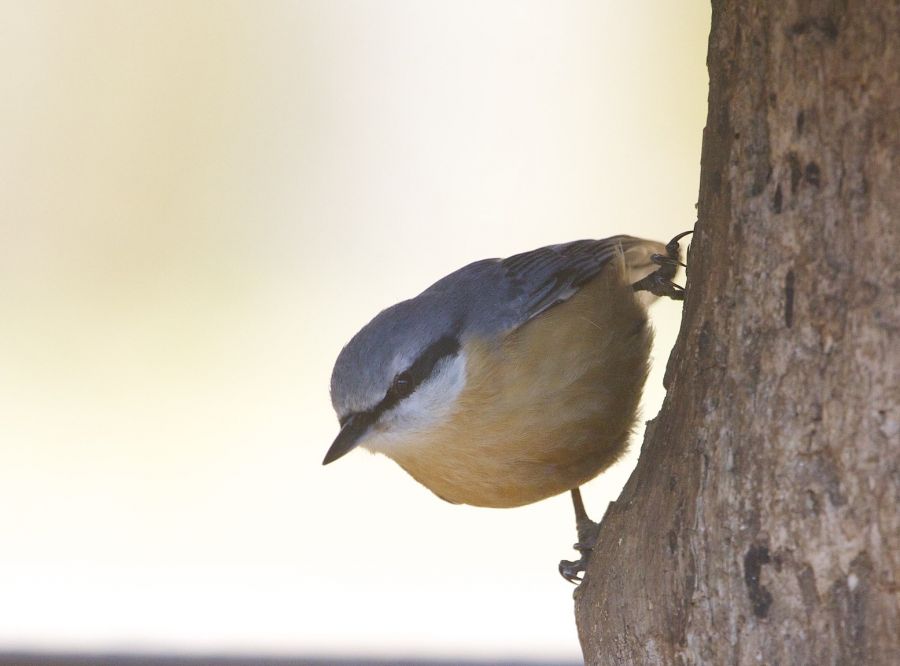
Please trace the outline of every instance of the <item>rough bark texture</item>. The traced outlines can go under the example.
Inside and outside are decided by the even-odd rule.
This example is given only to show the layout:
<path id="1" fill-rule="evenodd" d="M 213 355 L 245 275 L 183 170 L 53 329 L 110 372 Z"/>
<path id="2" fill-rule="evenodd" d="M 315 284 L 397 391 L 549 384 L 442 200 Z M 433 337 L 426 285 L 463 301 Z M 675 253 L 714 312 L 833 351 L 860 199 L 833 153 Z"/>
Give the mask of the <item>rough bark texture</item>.
<path id="1" fill-rule="evenodd" d="M 698 222 L 689 258 L 688 290 L 682 329 L 667 371 L 668 400 L 648 432 L 637 468 L 618 501 L 609 507 L 585 581 L 576 593 L 576 617 L 588 664 L 900 664 L 900 512 L 900 360 L 900 2 L 720 0 L 714 2 L 708 61 L 710 85 L 708 122 L 704 133 Z"/>

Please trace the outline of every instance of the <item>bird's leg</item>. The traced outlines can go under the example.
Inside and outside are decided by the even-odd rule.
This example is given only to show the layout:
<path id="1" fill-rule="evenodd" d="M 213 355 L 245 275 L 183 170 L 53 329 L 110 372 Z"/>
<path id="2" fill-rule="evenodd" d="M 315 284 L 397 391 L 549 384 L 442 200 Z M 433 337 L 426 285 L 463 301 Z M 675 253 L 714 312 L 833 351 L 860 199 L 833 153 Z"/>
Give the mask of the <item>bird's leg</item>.
<path id="1" fill-rule="evenodd" d="M 586 513 L 579 488 L 574 488 L 571 492 L 575 512 L 578 541 L 573 547 L 580 553 L 581 557 L 576 561 L 562 560 L 559 565 L 560 574 L 567 580 L 575 585 L 582 581 L 580 574 L 584 572 L 599 532 L 599 524 L 591 520 Z"/>
<path id="2" fill-rule="evenodd" d="M 657 296 L 667 296 L 675 300 L 684 300 L 684 288 L 671 281 L 677 272 L 679 265 L 684 266 L 680 260 L 680 251 L 679 240 L 694 231 L 686 231 L 674 237 L 666 246 L 666 255 L 654 254 L 651 259 L 659 268 L 632 285 L 634 291 L 648 291 Z"/>

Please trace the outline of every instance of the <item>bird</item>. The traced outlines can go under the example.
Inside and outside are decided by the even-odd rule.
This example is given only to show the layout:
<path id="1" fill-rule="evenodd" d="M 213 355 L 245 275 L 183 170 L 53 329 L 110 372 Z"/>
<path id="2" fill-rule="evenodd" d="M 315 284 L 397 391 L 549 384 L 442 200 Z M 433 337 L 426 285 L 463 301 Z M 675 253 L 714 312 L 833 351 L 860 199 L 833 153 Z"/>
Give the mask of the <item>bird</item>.
<path id="1" fill-rule="evenodd" d="M 498 508 L 517 507 L 570 491 L 576 519 L 578 561 L 561 560 L 558 568 L 565 579 L 579 584 L 600 526 L 587 516 L 579 489 L 622 457 L 636 423 L 641 392 L 647 376 L 652 336 L 646 308 L 657 296 L 684 300 L 684 289 L 672 281 L 681 263 L 679 240 L 691 231 L 677 235 L 668 244 L 622 235 L 550 245 L 504 258 L 475 261 L 445 276 L 416 296 L 384 309 L 349 340 L 336 359 L 330 382 L 331 400 L 341 428 L 322 462 L 327 465 L 359 447 L 388 456 L 435 495 L 451 503 Z"/>

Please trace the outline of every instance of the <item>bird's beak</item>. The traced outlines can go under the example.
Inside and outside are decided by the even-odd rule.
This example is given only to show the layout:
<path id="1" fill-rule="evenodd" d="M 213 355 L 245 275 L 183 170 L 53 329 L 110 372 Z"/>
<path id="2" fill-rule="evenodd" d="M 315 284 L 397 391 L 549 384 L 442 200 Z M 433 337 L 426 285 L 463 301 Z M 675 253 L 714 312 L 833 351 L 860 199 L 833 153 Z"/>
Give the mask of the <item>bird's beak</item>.
<path id="1" fill-rule="evenodd" d="M 341 430 L 326 454 L 322 464 L 326 465 L 338 459 L 348 453 L 358 445 L 363 436 L 368 430 L 372 420 L 371 418 L 366 418 L 367 413 L 352 415 L 343 425 Z"/>

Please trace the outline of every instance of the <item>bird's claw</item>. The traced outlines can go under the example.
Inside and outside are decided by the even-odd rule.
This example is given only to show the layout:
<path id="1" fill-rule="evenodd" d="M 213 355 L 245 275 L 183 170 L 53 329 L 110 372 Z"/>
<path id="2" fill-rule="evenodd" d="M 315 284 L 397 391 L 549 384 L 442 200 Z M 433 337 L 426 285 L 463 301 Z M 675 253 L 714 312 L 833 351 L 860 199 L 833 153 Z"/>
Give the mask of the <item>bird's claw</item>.
<path id="1" fill-rule="evenodd" d="M 662 274 L 662 268 L 644 278 L 633 285 L 634 291 L 648 291 L 657 296 L 665 296 L 674 300 L 684 300 L 684 288 Z"/>
<path id="2" fill-rule="evenodd" d="M 660 266 L 665 265 L 673 265 L 680 266 L 686 268 L 686 264 L 680 261 L 679 259 L 664 255 L 653 253 L 650 258 L 652 262 Z"/>
<path id="3" fill-rule="evenodd" d="M 582 582 L 583 576 L 578 574 L 584 574 L 599 533 L 600 525 L 585 516 L 577 522 L 578 542 L 573 545 L 574 549 L 579 552 L 580 558 L 575 561 L 562 560 L 559 564 L 559 571 L 563 578 L 572 583 L 577 585 Z"/>
<path id="4" fill-rule="evenodd" d="M 576 561 L 561 560 L 559 564 L 559 571 L 564 579 L 573 584 L 578 585 L 582 582 L 583 578 L 580 574 L 584 573 L 586 565 L 585 557 L 583 557 Z"/>
<path id="5" fill-rule="evenodd" d="M 693 233 L 692 229 L 677 235 L 666 245 L 667 255 L 655 254 L 651 255 L 651 261 L 660 267 L 657 270 L 633 284 L 633 291 L 648 291 L 657 296 L 665 296 L 675 300 L 684 300 L 684 288 L 672 281 L 677 271 L 679 266 L 686 266 L 680 260 L 680 249 L 679 240 L 685 236 Z"/>
<path id="6" fill-rule="evenodd" d="M 577 543 L 572 547 L 579 552 L 581 557 L 576 561 L 562 560 L 559 564 L 559 571 L 563 578 L 577 586 L 583 581 L 583 577 L 579 575 L 585 573 L 590 556 L 599 536 L 600 524 L 591 520 L 586 513 L 579 487 L 571 490 L 572 501 L 576 519 Z"/>

